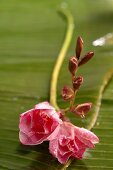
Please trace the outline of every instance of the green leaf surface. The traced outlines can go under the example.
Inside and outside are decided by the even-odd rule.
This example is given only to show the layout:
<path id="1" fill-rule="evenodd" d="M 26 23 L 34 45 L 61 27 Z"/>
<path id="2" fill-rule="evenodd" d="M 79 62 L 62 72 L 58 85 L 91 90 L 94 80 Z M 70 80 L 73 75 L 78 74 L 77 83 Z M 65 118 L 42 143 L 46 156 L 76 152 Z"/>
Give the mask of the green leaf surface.
<path id="1" fill-rule="evenodd" d="M 83 0 L 79 1 L 75 0 L 67 0 L 64 2 L 60 0 L 49 1 L 39 0 L 28 1 L 24 0 L 1 0 L 0 3 L 0 170 L 63 170 L 64 166 L 59 164 L 48 152 L 48 141 L 38 146 L 24 146 L 20 144 L 18 136 L 19 128 L 18 130 L 19 115 L 26 110 L 31 108 L 36 104 L 42 101 L 49 100 L 49 91 L 51 75 L 55 62 L 62 44 L 66 29 L 66 23 L 57 11 L 62 3 L 64 5 L 68 4 L 68 7 L 72 13 L 75 21 L 75 29 L 72 41 L 71 46 L 63 64 L 59 78 L 58 91 L 58 103 L 62 108 L 68 105 L 62 102 L 60 94 L 61 89 L 65 84 L 70 85 L 70 76 L 67 70 L 68 60 L 69 56 L 74 54 L 75 40 L 79 34 L 83 37 L 85 44 L 84 53 L 90 50 L 95 51 L 95 57 L 86 65 L 79 70 L 78 74 L 84 76 L 84 84 L 77 95 L 76 102 L 78 103 L 90 101 L 94 104 L 91 112 L 86 119 L 82 120 L 69 113 L 70 120 L 76 125 L 86 127 L 90 124 L 93 119 L 93 116 L 97 107 L 97 103 L 99 96 L 100 89 L 103 84 L 105 75 L 113 68 L 113 50 L 112 45 L 101 47 L 93 47 L 92 42 L 96 39 L 103 36 L 109 32 L 112 32 L 113 24 L 112 20 L 113 16 L 113 2 L 105 0 L 97 0 L 93 1 L 89 0 Z M 113 169 L 113 96 L 113 79 L 111 79 L 102 95 L 101 107 L 99 105 L 99 114 L 95 125 L 92 130 L 100 138 L 100 142 L 95 149 L 87 151 L 83 160 L 76 160 L 72 162 L 70 166 L 65 169 L 70 170 L 109 170 Z"/>

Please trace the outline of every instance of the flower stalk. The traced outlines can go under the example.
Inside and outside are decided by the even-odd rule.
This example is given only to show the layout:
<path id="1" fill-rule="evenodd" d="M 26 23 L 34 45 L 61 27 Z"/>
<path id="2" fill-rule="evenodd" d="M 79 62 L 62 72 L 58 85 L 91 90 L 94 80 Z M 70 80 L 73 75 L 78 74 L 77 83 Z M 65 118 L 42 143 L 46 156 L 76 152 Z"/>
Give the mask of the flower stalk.
<path id="1" fill-rule="evenodd" d="M 63 14 L 67 21 L 67 30 L 63 44 L 58 56 L 56 63 L 54 67 L 54 69 L 52 75 L 50 87 L 50 102 L 52 106 L 56 108 L 57 111 L 60 110 L 60 109 L 57 103 L 57 85 L 59 73 L 63 62 L 67 52 L 70 45 L 74 29 L 74 20 L 72 15 L 68 9 L 66 9 L 62 8 L 60 11 L 61 14 Z"/>

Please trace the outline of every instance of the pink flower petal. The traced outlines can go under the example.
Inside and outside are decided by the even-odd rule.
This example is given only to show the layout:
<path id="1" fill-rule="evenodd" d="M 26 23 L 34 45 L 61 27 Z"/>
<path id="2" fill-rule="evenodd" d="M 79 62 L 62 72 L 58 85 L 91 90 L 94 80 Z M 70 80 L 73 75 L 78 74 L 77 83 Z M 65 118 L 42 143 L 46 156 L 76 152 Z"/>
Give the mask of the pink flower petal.
<path id="1" fill-rule="evenodd" d="M 75 127 L 75 131 L 77 138 L 90 148 L 93 148 L 95 146 L 93 145 L 99 142 L 99 138 L 93 133 L 90 131 L 84 128 Z"/>
<path id="2" fill-rule="evenodd" d="M 22 131 L 28 133 L 30 131 L 31 127 L 30 128 L 31 122 L 31 118 L 30 114 L 32 114 L 33 110 L 34 109 L 32 109 L 28 111 L 22 114 L 21 113 L 20 120 L 19 128 L 24 130 Z M 26 126 L 25 127 L 25 125 L 26 125 Z"/>
<path id="3" fill-rule="evenodd" d="M 20 121 L 19 125 L 20 133 L 19 135 L 21 143 L 25 144 L 26 145 L 34 145 L 39 144 L 46 140 L 48 140 L 49 136 L 51 136 L 53 132 L 57 129 L 57 126 L 62 123 L 62 120 L 60 119 L 58 114 L 52 106 L 47 102 L 43 102 L 35 106 L 34 109 L 29 110 L 26 112 L 21 114 L 20 117 Z M 54 134 L 53 137 L 55 134 L 54 132 Z"/>
<path id="4" fill-rule="evenodd" d="M 61 164 L 65 164 L 72 155 L 72 153 L 70 152 L 68 152 L 64 155 L 60 155 L 62 154 L 58 153 L 58 160 Z"/>
<path id="5" fill-rule="evenodd" d="M 83 148 L 81 149 L 80 149 L 76 152 L 74 153 L 72 157 L 79 159 L 82 159 L 84 155 L 84 153 L 86 149 L 87 148 Z"/>
<path id="6" fill-rule="evenodd" d="M 40 109 L 43 110 L 55 110 L 54 107 L 53 107 L 47 102 L 44 102 L 40 103 L 34 106 L 36 107 L 33 108 L 40 110 Z"/>

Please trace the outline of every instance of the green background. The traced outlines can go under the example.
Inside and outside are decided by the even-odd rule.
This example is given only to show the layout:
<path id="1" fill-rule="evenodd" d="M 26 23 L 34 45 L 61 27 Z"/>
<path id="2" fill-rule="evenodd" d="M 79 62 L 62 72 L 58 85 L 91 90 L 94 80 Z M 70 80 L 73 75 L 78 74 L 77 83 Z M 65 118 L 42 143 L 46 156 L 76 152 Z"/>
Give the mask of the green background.
<path id="1" fill-rule="evenodd" d="M 66 28 L 66 23 L 57 11 L 61 5 L 66 3 L 74 18 L 75 24 L 75 29 L 71 45 L 62 67 L 59 79 L 58 90 L 58 102 L 61 107 L 64 107 L 63 101 L 60 95 L 61 88 L 66 84 L 70 85 L 70 75 L 67 68 L 69 56 L 74 55 L 75 44 L 77 36 L 82 36 L 85 44 L 83 53 L 91 50 L 95 52 L 95 57 L 86 65 L 79 70 L 79 75 L 84 75 L 84 84 L 77 96 L 77 103 L 91 101 L 95 104 L 93 108 L 87 119 L 83 120 L 76 118 L 71 114 L 69 114 L 70 120 L 76 125 L 87 127 L 91 120 L 91 115 L 96 106 L 96 101 L 98 97 L 100 88 L 103 82 L 103 78 L 108 71 L 113 68 L 113 44 L 100 47 L 92 47 L 92 41 L 112 31 L 113 29 L 113 0 L 69 0 L 65 1 L 57 0 L 12 0 L 0 0 L 0 170 L 60 170 L 64 167 L 58 163 L 48 152 L 48 142 L 34 147 L 20 145 L 18 134 L 19 115 L 26 110 L 31 108 L 38 103 L 49 99 L 49 91 L 51 75 L 53 68 L 64 39 Z M 71 165 L 66 170 L 109 170 L 113 169 L 113 90 L 113 78 L 107 87 L 102 99 L 102 103 L 96 125 L 94 126 L 93 131 L 100 137 L 100 142 L 94 150 L 87 151 L 83 160 L 77 161 L 73 161 Z"/>

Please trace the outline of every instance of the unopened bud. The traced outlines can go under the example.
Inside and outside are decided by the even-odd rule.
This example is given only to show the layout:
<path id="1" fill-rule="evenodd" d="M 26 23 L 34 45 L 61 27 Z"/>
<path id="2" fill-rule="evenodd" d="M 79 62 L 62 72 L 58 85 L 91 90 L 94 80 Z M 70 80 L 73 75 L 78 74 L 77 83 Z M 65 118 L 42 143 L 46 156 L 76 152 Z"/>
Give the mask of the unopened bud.
<path id="1" fill-rule="evenodd" d="M 78 62 L 77 58 L 73 56 L 73 58 L 72 56 L 69 60 L 69 70 L 73 76 L 74 74 L 75 76 L 75 73 L 78 67 Z"/>
<path id="2" fill-rule="evenodd" d="M 65 86 L 64 86 L 62 90 L 62 93 L 61 94 L 63 99 L 66 100 L 70 100 L 74 97 L 74 93 L 73 89 L 69 88 L 71 87 Z"/>
<path id="3" fill-rule="evenodd" d="M 88 52 L 81 60 L 78 65 L 79 66 L 80 66 L 86 63 L 94 56 L 94 52 Z"/>
<path id="4" fill-rule="evenodd" d="M 80 104 L 72 108 L 71 109 L 72 112 L 78 115 L 83 118 L 84 118 L 86 114 L 90 111 L 92 104 L 93 103 L 83 103 L 85 104 Z"/>
<path id="5" fill-rule="evenodd" d="M 73 80 L 72 84 L 73 82 L 73 86 L 74 90 L 78 90 L 83 82 L 83 77 L 81 76 L 77 76 L 79 77 L 74 77 Z"/>
<path id="6" fill-rule="evenodd" d="M 81 37 L 78 37 L 76 45 L 76 56 L 79 60 L 81 52 L 83 48 L 83 41 Z"/>

